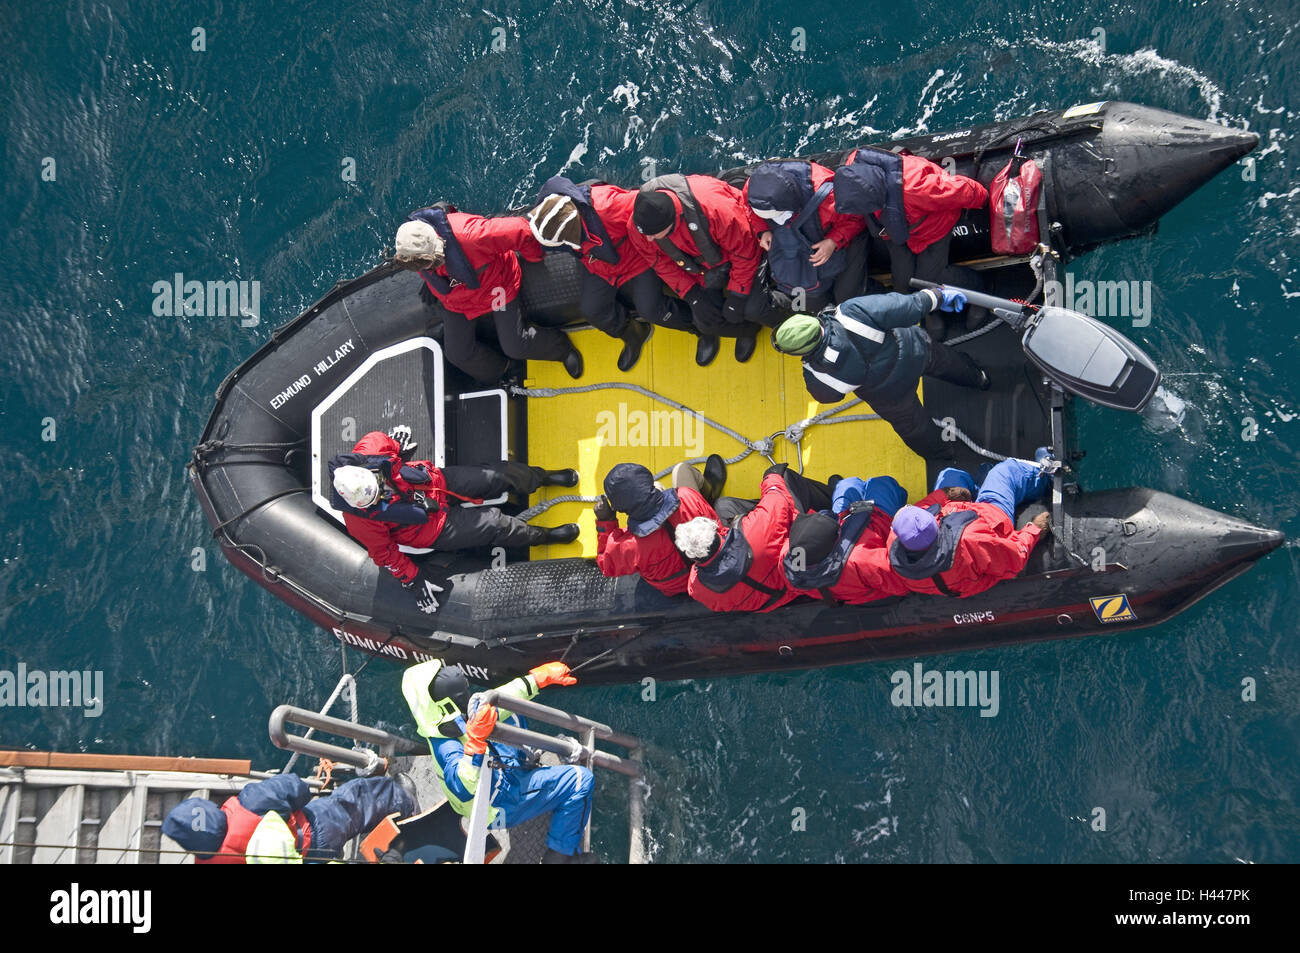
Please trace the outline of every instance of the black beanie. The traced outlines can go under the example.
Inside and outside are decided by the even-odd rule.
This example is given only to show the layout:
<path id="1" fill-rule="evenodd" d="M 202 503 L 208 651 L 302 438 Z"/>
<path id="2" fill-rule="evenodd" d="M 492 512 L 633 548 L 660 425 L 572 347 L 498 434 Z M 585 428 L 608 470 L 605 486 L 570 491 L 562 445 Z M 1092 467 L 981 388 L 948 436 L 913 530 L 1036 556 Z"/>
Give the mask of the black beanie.
<path id="1" fill-rule="evenodd" d="M 800 515 L 792 523 L 789 536 L 791 554 L 802 548 L 804 555 L 804 565 L 810 567 L 824 560 L 831 552 L 838 538 L 839 530 L 837 519 L 827 514 L 820 513 Z"/>
<path id="2" fill-rule="evenodd" d="M 676 221 L 676 209 L 670 195 L 660 190 L 639 192 L 634 202 L 633 223 L 642 234 L 653 235 L 673 226 Z"/>

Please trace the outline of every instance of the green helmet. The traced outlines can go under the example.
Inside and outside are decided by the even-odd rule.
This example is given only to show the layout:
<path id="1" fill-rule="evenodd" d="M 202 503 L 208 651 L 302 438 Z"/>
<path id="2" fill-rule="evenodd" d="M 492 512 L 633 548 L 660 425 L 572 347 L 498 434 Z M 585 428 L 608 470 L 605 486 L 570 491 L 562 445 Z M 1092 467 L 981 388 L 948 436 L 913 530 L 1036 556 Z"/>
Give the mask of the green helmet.
<path id="1" fill-rule="evenodd" d="M 814 350 L 822 337 L 822 328 L 820 320 L 816 316 L 805 314 L 795 314 L 783 322 L 773 333 L 772 339 L 774 348 L 781 353 L 796 355 L 805 355 Z"/>

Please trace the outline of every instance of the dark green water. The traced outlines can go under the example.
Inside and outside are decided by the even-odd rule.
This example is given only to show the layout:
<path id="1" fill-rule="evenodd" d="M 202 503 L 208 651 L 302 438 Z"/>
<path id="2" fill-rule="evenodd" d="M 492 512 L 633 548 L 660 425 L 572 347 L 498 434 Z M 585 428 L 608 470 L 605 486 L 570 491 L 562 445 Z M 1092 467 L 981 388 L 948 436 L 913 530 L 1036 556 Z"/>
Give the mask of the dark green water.
<path id="1" fill-rule="evenodd" d="M 661 170 L 710 171 L 755 159 L 957 127 L 1100 99 L 1128 99 L 1259 132 L 1255 180 L 1231 168 L 1165 219 L 1158 236 L 1108 247 L 1073 264 L 1077 277 L 1152 281 L 1156 311 L 1135 337 L 1161 364 L 1189 409 L 1180 429 L 1156 434 L 1136 418 L 1080 409 L 1089 486 L 1145 485 L 1296 534 L 1300 395 L 1297 343 L 1300 207 L 1289 158 L 1297 109 L 1298 14 L 1293 2 L 1032 4 L 963 0 L 942 4 L 559 3 L 485 13 L 481 4 L 341 3 L 170 5 L 137 2 L 30 5 L 6 0 L 0 10 L 4 235 L 0 240 L 0 669 L 100 669 L 106 674 L 103 717 L 85 719 L 79 709 L 0 709 L 0 746 L 87 751 L 245 756 L 268 768 L 284 758 L 266 739 L 265 716 L 281 701 L 317 708 L 341 671 L 337 647 L 220 558 L 182 471 L 222 377 L 332 284 L 370 267 L 407 211 L 442 197 L 483 212 L 523 202 L 554 172 L 637 182 L 647 157 Z M 1300 597 L 1295 551 L 1290 545 L 1169 624 L 1144 633 L 926 660 L 927 667 L 998 670 L 1001 712 L 892 707 L 889 663 L 789 675 L 660 685 L 656 702 L 642 702 L 639 687 L 567 690 L 563 703 L 649 739 L 654 784 L 647 818 L 659 861 L 1294 861 L 1300 858 L 1297 607 Z M 236 318 L 154 317 L 152 284 L 178 272 L 192 279 L 261 281 L 261 324 L 245 329 Z M 361 679 L 362 716 L 405 730 L 396 667 L 376 661 Z M 624 850 L 619 787 L 607 781 L 598 797 L 597 847 L 613 856 Z M 195 546 L 207 546 L 206 572 L 190 568 Z M 1258 700 L 1242 701 L 1242 678 L 1256 679 Z M 1096 806 L 1106 810 L 1106 831 L 1090 827 Z M 43 158 L 54 158 L 55 181 L 42 180 Z M 207 49 L 192 50 L 192 30 L 202 27 Z"/>

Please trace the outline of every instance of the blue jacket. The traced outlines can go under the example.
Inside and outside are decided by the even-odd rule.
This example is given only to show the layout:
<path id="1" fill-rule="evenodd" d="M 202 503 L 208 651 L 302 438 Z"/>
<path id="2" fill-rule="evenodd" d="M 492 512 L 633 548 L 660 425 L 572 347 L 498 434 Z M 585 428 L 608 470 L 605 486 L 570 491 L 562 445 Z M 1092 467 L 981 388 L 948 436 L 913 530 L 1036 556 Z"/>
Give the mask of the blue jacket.
<path id="1" fill-rule="evenodd" d="M 804 378 L 809 393 L 820 403 L 836 403 L 851 391 L 869 401 L 897 402 L 914 393 L 929 357 L 931 340 L 919 323 L 932 309 L 935 298 L 923 291 L 908 295 L 893 293 L 863 296 L 844 302 L 834 312 L 821 318 L 823 337 L 817 348 L 803 358 Z"/>

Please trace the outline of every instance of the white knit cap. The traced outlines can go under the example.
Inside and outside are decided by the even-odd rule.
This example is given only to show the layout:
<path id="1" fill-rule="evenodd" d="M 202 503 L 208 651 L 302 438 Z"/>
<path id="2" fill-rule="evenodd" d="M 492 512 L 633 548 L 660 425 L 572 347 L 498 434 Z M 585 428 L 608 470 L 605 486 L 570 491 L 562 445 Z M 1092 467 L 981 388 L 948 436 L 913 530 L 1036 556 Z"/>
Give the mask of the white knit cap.
<path id="1" fill-rule="evenodd" d="M 444 257 L 444 242 L 429 223 L 422 221 L 406 221 L 397 230 L 395 244 L 395 258 L 402 261 L 423 260 L 441 262 Z"/>
<path id="2" fill-rule="evenodd" d="M 718 523 L 708 516 L 699 516 L 676 526 L 674 537 L 676 548 L 690 560 L 700 560 L 708 558 L 718 531 Z"/>
<path id="3" fill-rule="evenodd" d="M 378 496 L 379 487 L 374 473 L 364 467 L 352 466 L 345 466 L 336 468 L 333 479 L 334 489 L 349 506 L 359 509 L 367 508 L 374 503 Z"/>

